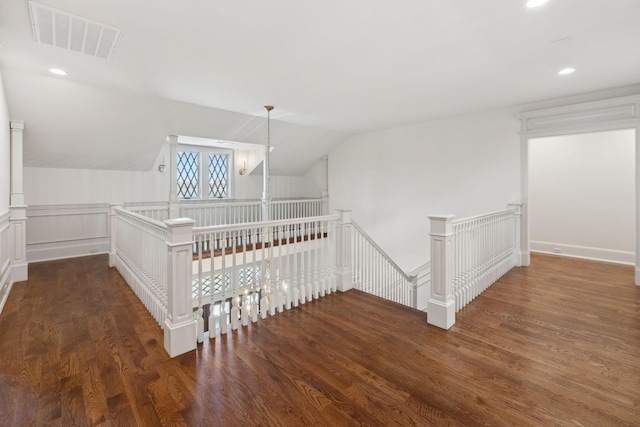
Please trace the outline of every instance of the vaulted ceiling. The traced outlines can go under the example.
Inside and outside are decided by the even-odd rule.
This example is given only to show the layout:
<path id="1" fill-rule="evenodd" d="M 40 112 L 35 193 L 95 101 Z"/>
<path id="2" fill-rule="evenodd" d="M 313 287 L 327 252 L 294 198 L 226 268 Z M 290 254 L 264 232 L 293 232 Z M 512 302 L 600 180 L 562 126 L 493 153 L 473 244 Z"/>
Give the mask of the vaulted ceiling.
<path id="1" fill-rule="evenodd" d="M 118 0 L 39 0 L 40 4 L 121 30 L 121 35 L 109 60 L 35 42 L 28 0 L 0 1 L 0 61 L 12 119 L 26 120 L 25 164 L 34 166 L 145 170 L 151 167 L 168 133 L 258 143 L 265 143 L 264 104 L 274 104 L 273 153 L 274 171 L 284 173 L 299 173 L 351 134 L 476 111 L 487 110 L 640 83 L 640 0 L 551 0 L 541 8 L 527 9 L 522 0 L 327 0 L 312 2 L 304 0 L 164 0 L 144 1 Z M 54 66 L 68 71 L 63 78 L 47 73 Z M 571 65 L 576 73 L 560 77 L 557 70 Z"/>

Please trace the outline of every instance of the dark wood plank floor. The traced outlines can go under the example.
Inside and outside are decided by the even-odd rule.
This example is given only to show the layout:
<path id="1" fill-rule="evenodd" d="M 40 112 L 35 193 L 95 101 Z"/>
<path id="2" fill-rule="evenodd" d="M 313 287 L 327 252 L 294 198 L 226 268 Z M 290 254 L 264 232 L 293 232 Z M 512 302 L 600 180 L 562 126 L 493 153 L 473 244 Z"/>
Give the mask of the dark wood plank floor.
<path id="1" fill-rule="evenodd" d="M 16 284 L 0 317 L 0 426 L 51 425 L 131 425 L 320 426 L 457 425 L 528 426 L 569 425 L 573 426 L 640 425 L 640 287 L 634 286 L 632 267 L 537 255 L 529 268 L 516 268 L 459 313 L 456 325 L 448 333 L 427 325 L 423 313 L 355 291 L 333 295 L 205 343 L 198 350 L 171 360 L 163 351 L 161 331 L 114 269 L 108 269 L 105 255 L 30 265 L 30 281 Z"/>

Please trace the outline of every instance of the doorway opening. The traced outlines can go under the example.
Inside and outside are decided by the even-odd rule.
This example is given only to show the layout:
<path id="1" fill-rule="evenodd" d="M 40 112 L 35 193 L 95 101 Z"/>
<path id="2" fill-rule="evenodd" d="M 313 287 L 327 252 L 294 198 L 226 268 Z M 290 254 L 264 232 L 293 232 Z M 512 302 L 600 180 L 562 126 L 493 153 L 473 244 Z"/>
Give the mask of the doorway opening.
<path id="1" fill-rule="evenodd" d="M 635 154 L 635 129 L 620 130 L 535 138 L 529 139 L 529 199 L 530 251 L 626 264 L 635 265 L 636 221 Z"/>

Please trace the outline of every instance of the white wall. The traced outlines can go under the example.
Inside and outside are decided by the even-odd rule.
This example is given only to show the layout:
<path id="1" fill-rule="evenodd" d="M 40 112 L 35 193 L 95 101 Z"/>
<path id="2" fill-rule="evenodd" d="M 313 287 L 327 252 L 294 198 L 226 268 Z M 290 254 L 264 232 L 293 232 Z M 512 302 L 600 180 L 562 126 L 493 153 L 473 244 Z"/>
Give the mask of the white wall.
<path id="1" fill-rule="evenodd" d="M 9 216 L 10 192 L 10 118 L 5 95 L 2 71 L 0 69 L 0 311 L 1 311 L 8 296 L 12 283 L 10 263 L 9 245 Z"/>
<path id="2" fill-rule="evenodd" d="M 270 179 L 271 188 L 270 192 L 272 199 L 295 198 L 318 198 L 322 197 L 323 192 L 327 190 L 327 158 L 321 158 L 313 164 L 311 168 L 303 175 L 272 175 Z M 259 199 L 262 197 L 263 183 L 262 170 L 260 166 L 252 173 L 241 176 L 237 172 L 242 166 L 242 161 L 236 161 L 236 169 L 232 191 L 234 199 Z"/>
<path id="3" fill-rule="evenodd" d="M 10 196 L 10 118 L 5 94 L 2 73 L 0 69 L 0 214 L 4 213 L 9 210 Z"/>
<path id="4" fill-rule="evenodd" d="M 285 198 L 300 198 L 304 197 L 304 177 L 298 176 L 272 175 L 270 179 L 271 188 L 270 193 L 272 199 Z M 237 176 L 233 191 L 234 199 L 259 199 L 262 197 L 263 183 L 263 179 L 261 174 L 245 176 Z"/>
<path id="5" fill-rule="evenodd" d="M 166 143 L 157 155 L 155 163 L 150 171 L 104 170 L 28 167 L 24 167 L 24 187 L 26 204 L 30 206 L 49 205 L 135 202 L 168 201 L 169 197 L 169 171 L 162 173 L 158 171 L 158 166 L 164 159 L 168 165 L 169 153 L 168 146 Z"/>
<path id="6" fill-rule="evenodd" d="M 328 192 L 328 157 L 323 157 L 315 163 L 311 169 L 304 175 L 304 193 L 305 197 L 315 198 L 319 198 L 323 196 L 323 193 Z"/>
<path id="7" fill-rule="evenodd" d="M 634 264 L 635 243 L 635 135 L 633 130 L 623 130 L 534 139 L 530 140 L 529 200 L 531 249 L 535 251 L 563 253 L 569 255 Z"/>
<path id="8" fill-rule="evenodd" d="M 147 172 L 102 170 L 38 168 L 28 167 L 24 169 L 26 203 L 31 206 L 38 205 L 83 204 L 92 203 L 139 202 L 168 200 L 168 171 L 163 174 L 157 171 Z"/>
<path id="9" fill-rule="evenodd" d="M 166 144 L 157 156 L 154 167 L 149 171 L 137 171 L 24 167 L 24 181 L 26 202 L 29 206 L 75 204 L 84 204 L 130 202 L 157 202 L 169 200 L 169 170 L 161 174 L 156 167 L 164 160 L 168 166 L 169 152 Z M 280 198 L 291 198 L 320 197 L 326 186 L 326 161 L 320 160 L 304 175 L 275 175 L 271 177 L 271 197 L 275 199 Z M 233 172 L 232 191 L 234 199 L 260 199 L 262 195 L 262 173 L 239 175 L 238 171 L 242 164 L 236 164 Z"/>
<path id="10" fill-rule="evenodd" d="M 427 262 L 429 257 L 429 214 L 452 214 L 463 217 L 506 208 L 506 204 L 520 197 L 519 140 L 519 123 L 513 110 L 507 109 L 434 121 L 353 136 L 329 154 L 329 188 L 331 208 L 353 209 L 353 219 L 406 271 L 411 271 Z"/>

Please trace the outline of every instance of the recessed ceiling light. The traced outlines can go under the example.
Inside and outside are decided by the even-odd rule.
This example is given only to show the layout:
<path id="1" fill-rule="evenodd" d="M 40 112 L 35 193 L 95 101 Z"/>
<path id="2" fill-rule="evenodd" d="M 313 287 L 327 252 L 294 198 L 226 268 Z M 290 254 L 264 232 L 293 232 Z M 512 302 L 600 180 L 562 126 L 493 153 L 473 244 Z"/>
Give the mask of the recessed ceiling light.
<path id="1" fill-rule="evenodd" d="M 48 71 L 53 74 L 63 76 L 67 75 L 67 72 L 61 69 L 57 68 L 52 68 L 48 70 Z"/>
<path id="2" fill-rule="evenodd" d="M 576 70 L 573 68 L 569 67 L 561 69 L 558 73 L 560 75 L 568 75 L 574 73 Z"/>
<path id="3" fill-rule="evenodd" d="M 529 8 L 535 8 L 543 5 L 547 3 L 549 1 L 547 0 L 527 0 L 526 5 Z"/>

